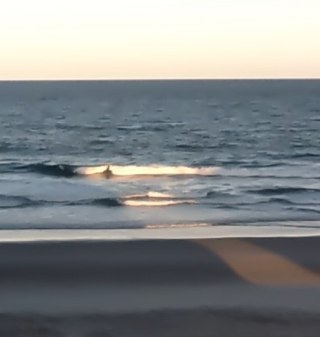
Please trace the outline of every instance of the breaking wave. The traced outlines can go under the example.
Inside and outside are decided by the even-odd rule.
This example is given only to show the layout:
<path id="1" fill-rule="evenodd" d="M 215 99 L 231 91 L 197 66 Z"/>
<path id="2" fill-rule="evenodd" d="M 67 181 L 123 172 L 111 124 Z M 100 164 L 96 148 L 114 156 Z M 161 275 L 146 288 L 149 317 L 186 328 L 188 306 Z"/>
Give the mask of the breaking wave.
<path id="1" fill-rule="evenodd" d="M 36 163 L 37 164 L 21 165 L 17 165 L 11 168 L 13 171 L 27 172 L 31 172 L 46 175 L 68 178 L 78 176 L 103 175 L 108 172 L 110 177 L 131 177 L 138 176 L 142 177 L 155 176 L 195 176 L 193 175 L 202 176 L 211 176 L 216 174 L 220 168 L 216 167 L 199 167 L 177 166 L 149 165 L 145 166 L 133 165 L 107 165 L 107 164 L 95 166 L 80 166 L 64 164 Z"/>
<path id="2" fill-rule="evenodd" d="M 105 172 L 108 168 L 114 176 L 169 176 L 192 175 L 198 175 L 207 176 L 214 175 L 218 171 L 218 167 L 198 167 L 176 166 L 171 166 L 151 165 L 147 166 L 129 165 L 100 165 L 102 166 L 81 167 L 75 168 L 74 172 L 80 175 L 88 175 L 101 174 Z"/>
<path id="3" fill-rule="evenodd" d="M 76 171 L 75 173 L 76 166 L 64 164 L 57 164 L 37 163 L 35 164 L 23 165 L 15 167 L 15 170 L 26 172 L 32 172 L 40 174 L 67 178 L 72 177 L 77 175 Z"/>
<path id="4" fill-rule="evenodd" d="M 193 204 L 196 202 L 193 200 L 125 200 L 124 203 L 125 205 L 130 206 L 138 207 L 145 206 L 143 207 L 169 206 L 185 204 Z"/>
<path id="5" fill-rule="evenodd" d="M 122 200 L 123 204 L 127 206 L 140 207 L 154 207 L 169 206 L 185 204 L 193 204 L 197 202 L 191 199 L 177 198 L 173 195 L 159 192 L 150 191 L 145 194 L 140 194 L 125 196 Z"/>
<path id="6" fill-rule="evenodd" d="M 152 198 L 161 198 L 159 199 L 166 198 L 173 198 L 175 197 L 171 194 L 150 191 L 145 194 L 137 194 L 125 196 L 123 199 L 135 199 Z"/>
<path id="7" fill-rule="evenodd" d="M 144 207 L 151 207 L 170 206 L 182 204 L 188 204 L 195 203 L 195 201 L 190 199 L 180 199 L 168 194 L 151 191 L 145 194 L 132 195 L 116 198 L 104 197 L 106 198 L 99 198 L 75 200 L 70 201 L 68 200 L 61 201 L 47 200 L 34 200 L 28 197 L 20 196 L 0 195 L 0 209 L 23 208 L 29 207 L 72 206 L 90 206 L 113 207 L 123 206 Z"/>

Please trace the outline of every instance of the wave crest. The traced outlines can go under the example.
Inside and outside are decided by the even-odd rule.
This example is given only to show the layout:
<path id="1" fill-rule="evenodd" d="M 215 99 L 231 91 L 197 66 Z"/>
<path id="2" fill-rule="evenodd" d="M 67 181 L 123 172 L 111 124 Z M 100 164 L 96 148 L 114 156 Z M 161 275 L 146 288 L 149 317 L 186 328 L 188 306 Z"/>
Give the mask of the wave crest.
<path id="1" fill-rule="evenodd" d="M 7 170 L 12 171 L 25 172 L 31 172 L 46 175 L 70 178 L 76 176 L 86 176 L 103 175 L 109 172 L 108 177 L 138 177 L 159 176 L 195 176 L 193 175 L 202 176 L 210 176 L 215 175 L 219 171 L 219 167 L 200 167 L 178 166 L 154 165 L 148 165 L 144 166 L 136 165 L 120 165 L 106 164 L 94 166 L 81 166 L 65 164 L 48 163 L 44 162 L 45 163 L 38 163 L 23 165 L 15 165 Z"/>
<path id="2" fill-rule="evenodd" d="M 17 167 L 16 166 L 16 170 L 23 171 L 32 172 L 41 174 L 46 175 L 69 178 L 74 176 L 78 174 L 75 171 L 75 166 L 71 165 L 63 164 L 59 164 L 39 163 L 35 163 L 37 164 L 24 165 Z"/>
<path id="3" fill-rule="evenodd" d="M 192 204 L 196 203 L 195 201 L 190 199 L 178 198 L 170 194 L 163 193 L 154 191 L 150 191 L 144 194 L 129 195 L 122 198 L 123 204 L 127 206 L 138 207 L 152 207 L 169 206 L 185 204 Z"/>
<path id="4" fill-rule="evenodd" d="M 169 176 L 192 175 L 210 176 L 217 173 L 218 169 L 217 167 L 199 167 L 177 166 L 173 166 L 151 165 L 147 166 L 129 165 L 99 165 L 101 166 L 96 166 L 80 167 L 76 168 L 74 172 L 81 175 L 86 175 L 101 174 L 105 172 L 109 168 L 114 176 Z"/>
<path id="5" fill-rule="evenodd" d="M 265 188 L 249 191 L 250 193 L 254 193 L 266 196 L 279 195 L 294 194 L 306 192 L 312 192 L 312 193 L 316 192 L 320 192 L 320 190 L 319 189 L 304 187 L 288 187 L 284 186 L 282 187 L 277 187 Z"/>
<path id="6" fill-rule="evenodd" d="M 150 191 L 144 194 L 139 194 L 129 195 L 122 198 L 123 199 L 142 199 L 146 198 L 161 199 L 176 198 L 171 194 L 164 193 L 158 192 Z"/>
<path id="7" fill-rule="evenodd" d="M 122 202 L 127 206 L 140 207 L 154 207 L 167 206 L 171 206 L 185 204 L 193 204 L 196 202 L 193 200 L 126 200 Z"/>

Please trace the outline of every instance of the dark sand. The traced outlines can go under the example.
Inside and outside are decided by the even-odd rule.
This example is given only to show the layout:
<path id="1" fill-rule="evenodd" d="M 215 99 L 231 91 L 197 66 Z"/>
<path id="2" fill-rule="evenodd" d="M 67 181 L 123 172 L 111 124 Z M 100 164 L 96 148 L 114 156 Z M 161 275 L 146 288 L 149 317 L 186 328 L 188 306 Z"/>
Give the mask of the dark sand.
<path id="1" fill-rule="evenodd" d="M 218 239 L 196 240 L 151 240 L 139 241 L 4 243 L 0 244 L 0 336 L 72 336 L 220 336 L 282 336 L 320 336 L 320 237 L 303 238 Z"/>
<path id="2" fill-rule="evenodd" d="M 43 336 L 58 337 L 67 336 L 110 337 L 123 336 L 142 337 L 146 336 L 161 337 L 165 336 L 172 337 L 182 336 L 187 337 L 210 337 L 214 336 L 221 337 L 248 337 L 253 336 L 270 337 L 275 336 L 288 337 L 301 336 L 299 337 L 319 336 L 320 326 L 319 315 L 289 313 L 286 315 L 280 312 L 259 312 L 235 310 L 219 310 L 200 309 L 196 310 L 183 310 L 175 311 L 171 310 L 140 313 L 121 314 L 115 315 L 110 314 L 85 316 L 32 316 L 0 315 L 0 335 L 13 337 L 17 336 L 26 337 Z"/>

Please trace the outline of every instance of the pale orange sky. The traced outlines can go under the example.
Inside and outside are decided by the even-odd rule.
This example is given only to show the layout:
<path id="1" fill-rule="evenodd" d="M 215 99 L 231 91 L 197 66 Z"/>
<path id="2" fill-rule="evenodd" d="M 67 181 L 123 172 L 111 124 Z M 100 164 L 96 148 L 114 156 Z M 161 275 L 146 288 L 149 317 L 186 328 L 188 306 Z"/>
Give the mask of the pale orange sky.
<path id="1" fill-rule="evenodd" d="M 135 79 L 158 78 L 320 78 L 320 0 L 102 0 L 1 0 L 0 21 L 0 80 L 31 79 Z"/>

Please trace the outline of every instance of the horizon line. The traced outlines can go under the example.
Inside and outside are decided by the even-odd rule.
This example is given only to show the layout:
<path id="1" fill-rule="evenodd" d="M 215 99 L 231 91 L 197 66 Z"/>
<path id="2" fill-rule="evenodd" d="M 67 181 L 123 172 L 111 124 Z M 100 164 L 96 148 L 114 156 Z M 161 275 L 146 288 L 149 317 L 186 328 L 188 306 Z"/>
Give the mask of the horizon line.
<path id="1" fill-rule="evenodd" d="M 170 81 L 286 81 L 290 80 L 303 81 L 316 81 L 320 80 L 320 77 L 268 77 L 264 78 L 253 77 L 233 78 L 226 78 L 108 78 L 83 78 L 75 79 L 71 78 L 67 78 L 41 79 L 0 79 L 0 83 L 3 82 L 109 82 L 134 82 L 151 81 L 149 82 Z"/>

